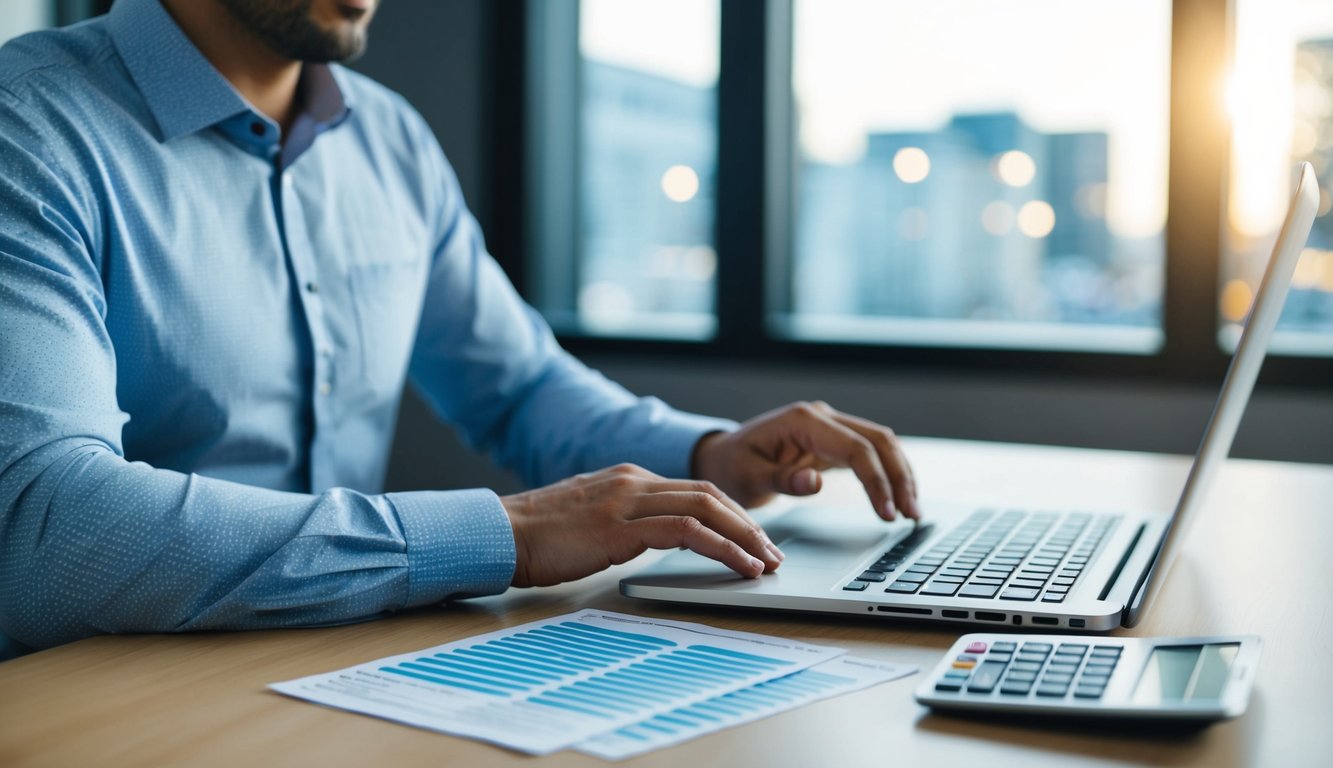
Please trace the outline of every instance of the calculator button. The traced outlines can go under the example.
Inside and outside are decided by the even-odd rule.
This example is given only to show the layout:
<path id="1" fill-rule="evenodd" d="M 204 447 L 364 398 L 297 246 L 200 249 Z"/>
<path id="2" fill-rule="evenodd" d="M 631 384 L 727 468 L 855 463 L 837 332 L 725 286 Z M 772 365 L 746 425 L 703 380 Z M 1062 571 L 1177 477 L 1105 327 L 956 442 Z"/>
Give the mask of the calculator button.
<path id="1" fill-rule="evenodd" d="M 1036 672 L 1040 670 L 1041 666 L 1040 659 L 1034 660 L 1027 660 L 1020 654 L 1017 660 L 1011 665 L 1011 669 L 1015 671 L 1025 671 Z"/>
<path id="2" fill-rule="evenodd" d="M 1078 644 L 1071 644 L 1063 643 L 1057 647 L 1056 653 L 1063 654 L 1069 654 L 1082 656 L 1087 651 L 1087 646 Z"/>
<path id="3" fill-rule="evenodd" d="M 1109 674 L 1115 668 L 1115 661 L 1102 659 L 1094 657 L 1089 659 L 1085 668 L 1085 672 L 1092 673 L 1099 671 L 1105 674 Z"/>
<path id="4" fill-rule="evenodd" d="M 1037 674 L 1035 671 L 1010 671 L 1006 680 L 1009 680 L 1019 682 L 1031 683 L 1036 680 Z"/>
<path id="5" fill-rule="evenodd" d="M 918 583 L 908 582 L 900 580 L 891 584 L 886 588 L 885 592 L 904 593 L 914 593 L 922 586 Z"/>
<path id="6" fill-rule="evenodd" d="M 1048 654 L 1052 649 L 1051 644 L 1043 643 L 1028 642 L 1023 644 L 1019 651 L 1026 653 L 1038 653 L 1044 655 Z"/>
<path id="7" fill-rule="evenodd" d="M 1012 642 L 997 642 L 992 644 L 992 650 L 996 652 L 1013 652 L 1016 648 L 1016 644 Z"/>
<path id="8" fill-rule="evenodd" d="M 887 577 L 882 573 L 876 572 L 872 570 L 867 570 L 857 577 L 859 580 L 869 582 L 881 582 L 885 581 Z"/>
<path id="9" fill-rule="evenodd" d="M 967 688 L 969 692 L 978 693 L 989 693 L 995 688 L 1006 665 L 1000 662 L 986 661 L 979 666 L 973 674 L 972 679 Z"/>
<path id="10" fill-rule="evenodd" d="M 844 591 L 864 591 L 868 585 L 866 581 L 853 581 L 844 587 Z"/>
<path id="11" fill-rule="evenodd" d="M 1037 696 L 1052 697 L 1064 697 L 1067 693 L 1068 689 L 1067 685 L 1040 684 L 1037 688 L 1035 692 Z"/>
<path id="12" fill-rule="evenodd" d="M 963 597 L 986 598 L 994 597 L 999 588 L 997 585 L 982 583 L 970 583 L 959 592 L 958 596 Z"/>
<path id="13" fill-rule="evenodd" d="M 1060 663 L 1060 657 L 1055 657 L 1052 662 L 1047 668 L 1047 673 L 1062 674 L 1067 674 L 1072 675 L 1077 669 L 1077 664 Z"/>
<path id="14" fill-rule="evenodd" d="M 992 652 L 987 658 L 991 660 L 1007 663 L 1011 660 L 1012 656 L 1008 653 L 1000 653 Z"/>
<path id="15" fill-rule="evenodd" d="M 1080 685 L 1074 689 L 1074 696 L 1080 698 L 1100 698 L 1104 692 L 1104 686 L 1092 686 Z"/>
<path id="16" fill-rule="evenodd" d="M 971 669 L 976 666 L 976 662 L 971 660 L 964 661 L 962 660 L 955 660 L 951 666 L 955 669 Z"/>
<path id="17" fill-rule="evenodd" d="M 1007 695 L 1026 695 L 1030 692 L 1032 683 L 1028 682 L 1010 682 L 1006 681 L 1000 688 L 1000 693 Z"/>
<path id="18" fill-rule="evenodd" d="M 954 669 L 951 668 L 944 673 L 943 677 L 965 680 L 970 676 L 970 670 Z"/>
<path id="19" fill-rule="evenodd" d="M 968 645 L 965 650 L 966 653 L 984 653 L 987 649 L 987 643 L 980 641 L 975 641 Z"/>
<path id="20" fill-rule="evenodd" d="M 1033 588 L 1026 588 L 1017 587 L 1007 589 L 999 595 L 1001 600 L 1014 600 L 1031 601 L 1036 599 L 1038 595 L 1038 590 Z"/>
<path id="21" fill-rule="evenodd" d="M 1094 646 L 1091 655 L 1095 657 L 1103 657 L 1118 658 L 1121 652 L 1121 648 L 1114 646 Z"/>
<path id="22" fill-rule="evenodd" d="M 935 687 L 936 691 L 949 692 L 957 692 L 961 690 L 963 684 L 963 680 L 945 678 L 938 681 Z"/>

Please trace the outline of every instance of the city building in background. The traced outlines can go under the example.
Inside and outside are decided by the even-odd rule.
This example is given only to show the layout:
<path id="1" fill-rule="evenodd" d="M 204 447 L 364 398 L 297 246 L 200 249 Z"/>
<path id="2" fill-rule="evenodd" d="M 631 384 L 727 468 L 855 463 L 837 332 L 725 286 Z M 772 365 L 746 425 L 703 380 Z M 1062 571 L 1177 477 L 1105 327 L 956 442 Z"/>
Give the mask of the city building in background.
<path id="1" fill-rule="evenodd" d="M 1160 318 L 1161 235 L 1137 239 L 1112 236 L 1105 219 L 1108 141 L 1104 132 L 1041 134 L 1012 112 L 956 115 L 937 131 L 871 133 L 864 156 L 852 164 L 803 163 L 800 172 L 794 291 L 795 312 L 809 316 L 868 316 L 1156 326 Z"/>
<path id="2" fill-rule="evenodd" d="M 713 333 L 716 260 L 713 237 L 716 154 L 716 87 L 698 87 L 662 75 L 585 59 L 581 78 L 583 86 L 581 189 L 582 246 L 577 304 L 581 325 L 594 332 L 658 333 L 703 338 Z"/>

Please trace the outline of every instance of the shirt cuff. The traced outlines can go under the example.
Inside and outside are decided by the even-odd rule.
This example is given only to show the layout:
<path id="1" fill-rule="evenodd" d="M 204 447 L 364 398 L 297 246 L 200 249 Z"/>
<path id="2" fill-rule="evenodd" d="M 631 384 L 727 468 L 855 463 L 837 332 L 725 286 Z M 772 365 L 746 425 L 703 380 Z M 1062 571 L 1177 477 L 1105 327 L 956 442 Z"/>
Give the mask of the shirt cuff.
<path id="1" fill-rule="evenodd" d="M 450 598 L 495 594 L 505 591 L 512 581 L 516 559 L 516 552 L 511 523 L 497 495 L 488 489 L 396 493 L 386 494 L 400 521 L 407 547 L 409 585 L 406 607 L 436 604 Z"/>
<path id="2" fill-rule="evenodd" d="M 663 419 L 654 429 L 651 440 L 640 446 L 634 452 L 634 463 L 667 478 L 690 478 L 693 450 L 700 439 L 710 433 L 735 431 L 740 425 L 734 421 L 676 411 L 673 411 L 668 418 Z"/>

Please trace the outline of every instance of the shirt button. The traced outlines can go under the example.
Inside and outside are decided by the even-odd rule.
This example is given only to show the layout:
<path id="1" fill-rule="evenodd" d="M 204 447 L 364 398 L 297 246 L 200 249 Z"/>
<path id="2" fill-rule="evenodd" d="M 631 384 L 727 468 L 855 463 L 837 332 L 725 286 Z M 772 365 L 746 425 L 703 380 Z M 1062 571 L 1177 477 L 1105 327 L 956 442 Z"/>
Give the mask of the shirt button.
<path id="1" fill-rule="evenodd" d="M 261 122 L 255 121 L 250 124 L 250 129 L 253 135 L 260 137 L 264 136 L 266 132 L 266 126 Z"/>
<path id="2" fill-rule="evenodd" d="M 318 293 L 318 286 L 314 281 L 310 281 L 305 284 L 305 289 L 308 293 L 313 294 Z"/>

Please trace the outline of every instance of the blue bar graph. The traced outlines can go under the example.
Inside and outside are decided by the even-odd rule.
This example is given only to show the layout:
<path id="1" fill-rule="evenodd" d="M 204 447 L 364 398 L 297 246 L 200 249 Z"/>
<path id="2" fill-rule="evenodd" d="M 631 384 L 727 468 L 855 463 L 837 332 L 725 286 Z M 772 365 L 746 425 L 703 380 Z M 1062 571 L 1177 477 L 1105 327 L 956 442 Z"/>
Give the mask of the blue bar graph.
<path id="1" fill-rule="evenodd" d="M 405 661 L 380 671 L 447 687 L 494 696 L 512 697 L 530 694 L 529 702 L 603 717 L 609 712 L 629 712 L 657 708 L 678 698 L 728 686 L 792 662 L 702 645 L 683 646 L 669 639 L 569 621 L 538 626 L 516 634 Z M 567 680 L 572 682 L 554 688 L 550 686 Z"/>

